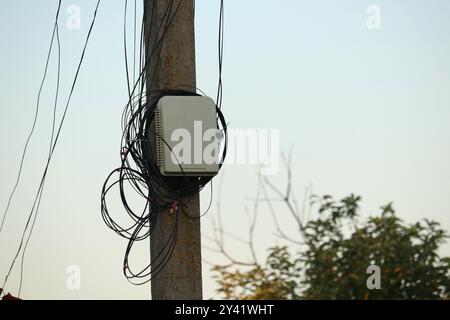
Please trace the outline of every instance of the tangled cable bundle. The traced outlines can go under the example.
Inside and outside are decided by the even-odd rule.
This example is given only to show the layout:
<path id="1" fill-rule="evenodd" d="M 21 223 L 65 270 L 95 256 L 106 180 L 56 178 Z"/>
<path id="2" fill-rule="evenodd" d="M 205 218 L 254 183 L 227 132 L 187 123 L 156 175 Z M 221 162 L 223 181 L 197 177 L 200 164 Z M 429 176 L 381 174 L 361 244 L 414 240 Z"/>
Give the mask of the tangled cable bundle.
<path id="1" fill-rule="evenodd" d="M 163 96 L 198 96 L 197 93 L 176 88 L 163 90 L 143 91 L 148 84 L 153 82 L 155 78 L 146 79 L 145 76 L 149 69 L 150 61 L 160 61 L 161 49 L 166 34 L 183 1 L 168 0 L 164 13 L 159 22 L 154 21 L 156 15 L 150 14 L 149 26 L 156 24 L 158 38 L 150 43 L 150 37 L 144 38 L 144 17 L 142 21 L 139 57 L 138 79 L 133 78 L 134 85 L 130 86 L 126 41 L 126 33 L 127 1 L 125 1 L 124 28 L 124 48 L 126 73 L 129 99 L 122 116 L 122 136 L 120 153 L 121 165 L 110 173 L 103 186 L 101 196 L 101 211 L 103 219 L 109 228 L 128 241 L 123 263 L 123 271 L 126 278 L 131 282 L 137 285 L 145 284 L 158 275 L 170 258 L 175 248 L 179 222 L 181 213 L 191 219 L 198 219 L 206 213 L 195 217 L 188 215 L 185 209 L 191 196 L 199 192 L 211 181 L 212 177 L 196 177 L 184 175 L 177 177 L 162 175 L 156 161 L 156 139 L 161 139 L 171 150 L 169 145 L 162 137 L 157 135 L 154 123 L 157 104 Z M 151 260 L 148 265 L 137 271 L 132 270 L 129 263 L 129 257 L 135 243 L 149 238 L 161 216 L 170 213 L 174 215 L 171 229 L 163 244 L 158 245 L 159 252 L 151 252 Z M 216 103 L 216 119 L 217 129 L 221 130 L 224 138 L 219 164 L 219 170 L 225 159 L 227 147 L 227 129 L 225 120 L 221 111 L 222 103 L 222 74 L 224 7 L 223 0 L 220 0 L 220 6 L 218 47 L 219 51 L 219 78 Z M 120 199 L 130 222 L 126 227 L 111 216 L 106 198 L 109 191 L 115 187 L 119 189 Z M 146 204 L 139 210 L 133 210 L 131 203 L 136 204 L 132 195 L 138 195 Z M 136 43 L 136 0 L 135 3 L 134 43 Z M 149 49 L 147 55 L 143 54 L 145 48 Z M 187 89 L 202 92 L 198 88 Z M 152 13 L 155 8 L 153 1 Z M 212 185 L 210 205 L 212 200 Z M 180 167 L 182 173 L 184 168 Z"/>
<path id="2" fill-rule="evenodd" d="M 158 90 L 151 93 L 145 97 L 145 101 L 139 97 L 135 98 L 133 103 L 128 104 L 123 113 L 123 133 L 121 147 L 121 166 L 111 172 L 103 185 L 101 199 L 101 208 L 102 216 L 107 226 L 121 236 L 129 240 L 125 255 L 123 270 L 127 279 L 146 279 L 141 284 L 145 283 L 158 274 L 169 259 L 175 247 L 179 215 L 183 214 L 193 219 L 200 218 L 188 216 L 183 209 L 186 205 L 190 196 L 200 191 L 211 181 L 212 177 L 194 177 L 190 176 L 170 177 L 161 175 L 159 168 L 156 163 L 155 144 L 157 138 L 162 139 L 156 132 L 152 124 L 154 120 L 157 102 L 164 96 L 198 96 L 198 94 L 182 90 Z M 145 239 L 150 236 L 160 215 L 169 212 L 175 213 L 174 225 L 169 237 L 162 247 L 161 252 L 157 253 L 146 267 L 138 272 L 132 271 L 128 263 L 128 259 L 134 243 Z M 107 194 L 114 186 L 118 186 L 121 199 L 124 209 L 133 222 L 129 227 L 123 227 L 110 216 L 106 199 Z M 135 193 L 144 199 L 146 204 L 140 213 L 133 210 L 128 199 L 126 190 L 126 186 L 131 186 Z M 217 127 L 224 133 L 225 141 L 219 164 L 219 168 L 224 160 L 226 155 L 227 133 L 225 119 L 220 109 L 216 106 L 217 116 Z"/>

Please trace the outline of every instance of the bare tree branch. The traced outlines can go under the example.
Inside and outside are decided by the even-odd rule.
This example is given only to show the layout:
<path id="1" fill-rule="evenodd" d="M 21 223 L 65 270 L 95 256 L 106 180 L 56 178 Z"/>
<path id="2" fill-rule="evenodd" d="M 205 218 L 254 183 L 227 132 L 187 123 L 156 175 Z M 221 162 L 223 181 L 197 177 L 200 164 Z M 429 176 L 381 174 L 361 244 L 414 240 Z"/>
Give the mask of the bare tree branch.
<path id="1" fill-rule="evenodd" d="M 221 254 L 230 263 L 219 267 L 244 266 L 260 266 L 258 261 L 254 243 L 255 239 L 255 233 L 258 215 L 262 203 L 266 205 L 271 215 L 276 231 L 275 236 L 283 240 L 296 245 L 303 245 L 305 226 L 309 218 L 311 210 L 311 205 L 307 204 L 307 199 L 310 195 L 312 187 L 305 188 L 302 207 L 300 208 L 293 190 L 292 159 L 292 147 L 287 156 L 283 153 L 282 158 L 283 164 L 287 174 L 286 188 L 284 192 L 273 184 L 268 178 L 262 175 L 261 170 L 258 174 L 258 184 L 255 198 L 246 198 L 254 203 L 251 211 L 245 206 L 245 211 L 249 219 L 248 240 L 245 239 L 225 230 L 223 226 L 220 197 L 223 181 L 223 175 L 220 181 L 219 190 L 219 198 L 217 204 L 217 219 L 212 218 L 213 230 L 213 238 L 204 236 L 215 245 L 216 249 L 209 247 L 205 247 L 205 249 Z M 296 239 L 286 233 L 279 223 L 280 214 L 277 214 L 273 204 L 277 202 L 284 203 L 296 225 L 299 233 L 299 239 Z M 233 256 L 233 254 L 226 249 L 226 238 L 233 239 L 247 246 L 251 257 L 250 261 L 244 261 Z"/>
<path id="2" fill-rule="evenodd" d="M 249 230 L 249 240 L 247 241 L 237 236 L 230 232 L 224 230 L 223 226 L 221 208 L 221 204 L 220 197 L 223 180 L 223 175 L 219 187 L 219 199 L 217 203 L 217 221 L 214 219 L 212 219 L 213 229 L 213 238 L 207 237 L 209 239 L 214 242 L 217 249 L 214 249 L 209 247 L 205 247 L 205 249 L 219 253 L 228 260 L 230 264 L 219 266 L 222 267 L 228 267 L 236 265 L 254 267 L 259 265 L 257 259 L 253 241 L 255 227 L 256 221 L 256 214 L 252 215 L 254 216 L 251 220 Z M 236 258 L 226 249 L 225 240 L 225 235 L 247 245 L 249 249 L 252 260 L 248 261 L 244 261 Z M 253 210 L 257 211 L 257 205 Z"/>

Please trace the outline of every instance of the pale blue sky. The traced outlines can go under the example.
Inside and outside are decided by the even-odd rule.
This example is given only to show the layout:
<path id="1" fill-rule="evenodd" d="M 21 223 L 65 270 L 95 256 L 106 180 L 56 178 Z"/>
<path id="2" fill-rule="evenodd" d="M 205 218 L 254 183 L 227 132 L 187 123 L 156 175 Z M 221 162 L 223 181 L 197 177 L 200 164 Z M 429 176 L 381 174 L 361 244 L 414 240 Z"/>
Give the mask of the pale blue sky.
<path id="1" fill-rule="evenodd" d="M 225 0 L 226 12 L 224 79 L 224 110 L 232 128 L 280 128 L 282 146 L 285 150 L 294 145 L 294 181 L 299 199 L 305 186 L 312 183 L 316 193 L 341 197 L 353 192 L 363 196 L 364 214 L 375 214 L 380 205 L 393 201 L 401 217 L 410 223 L 426 217 L 437 220 L 450 230 L 450 11 L 450 2 L 446 0 L 346 1 L 320 0 L 311 1 Z M 149 298 L 149 286 L 133 287 L 122 277 L 121 268 L 126 242 L 107 229 L 100 217 L 100 190 L 105 176 L 117 165 L 120 137 L 120 116 L 127 98 L 124 74 L 122 33 L 123 0 L 109 0 L 102 3 L 64 129 L 51 166 L 38 223 L 27 255 L 23 293 L 23 298 Z M 2 0 L 0 6 L 1 53 L 0 66 L 0 148 L 2 152 L 0 171 L 0 210 L 4 208 L 18 168 L 18 162 L 32 119 L 57 1 Z M 0 275 L 2 279 L 15 249 L 42 172 L 49 136 L 56 63 L 53 59 L 36 133 L 29 150 L 22 181 L 6 224 L 6 232 L 0 236 Z M 217 83 L 217 22 L 219 0 L 197 0 L 196 21 L 198 87 L 214 97 Z M 62 7 L 61 24 L 63 98 L 67 95 L 95 4 L 93 0 L 64 1 Z M 225 227 L 245 236 L 246 231 L 244 206 L 252 204 L 245 199 L 254 196 L 257 180 L 255 166 L 225 166 L 221 196 Z M 278 242 L 275 237 L 267 236 L 274 230 L 263 211 L 258 226 L 258 251 L 263 258 L 264 248 Z M 70 291 L 66 289 L 67 265 L 80 265 L 82 273 L 82 291 Z M 366 8 L 373 3 L 382 9 L 382 30 L 371 31 L 366 28 Z M 69 30 L 65 27 L 67 7 L 74 4 L 81 6 L 81 30 Z M 214 283 L 205 264 L 205 297 L 214 297 Z M 211 233 L 209 219 L 216 214 L 214 208 L 203 221 L 203 232 Z M 248 254 L 242 247 L 231 243 L 231 250 L 244 257 Z M 217 257 L 204 250 L 203 257 L 217 262 Z M 8 288 L 14 291 L 17 283 L 17 271 Z M 282 173 L 272 179 L 283 186 L 284 177 Z M 210 195 L 206 191 L 202 195 L 205 204 Z M 448 244 L 442 252 L 450 256 Z M 215 204 L 219 196 L 216 185 Z"/>

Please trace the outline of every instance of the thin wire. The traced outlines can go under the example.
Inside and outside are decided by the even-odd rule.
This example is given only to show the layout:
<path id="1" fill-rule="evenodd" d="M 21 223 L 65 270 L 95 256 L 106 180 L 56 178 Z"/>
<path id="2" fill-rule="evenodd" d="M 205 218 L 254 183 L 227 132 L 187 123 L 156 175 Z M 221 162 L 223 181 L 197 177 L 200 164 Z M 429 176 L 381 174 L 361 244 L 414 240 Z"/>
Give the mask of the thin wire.
<path id="1" fill-rule="evenodd" d="M 127 86 L 129 98 L 131 100 L 132 95 L 131 90 L 130 80 L 129 73 L 128 62 L 127 45 L 127 41 L 126 34 L 127 34 L 126 30 L 127 12 L 128 0 L 125 0 L 124 16 L 123 29 L 123 34 L 124 52 L 125 64 L 126 74 Z"/>
<path id="2" fill-rule="evenodd" d="M 136 47 L 137 23 L 137 1 L 135 0 L 134 3 L 134 42 L 133 65 L 133 82 L 135 85 L 136 81 L 135 79 L 136 77 Z"/>
<path id="3" fill-rule="evenodd" d="M 86 50 L 92 31 L 94 25 L 96 20 L 98 10 L 101 0 L 98 0 L 91 23 L 82 52 L 67 100 L 62 117 L 60 121 L 56 135 L 52 145 L 50 149 L 49 155 L 41 180 L 40 184 L 29 215 L 22 235 L 19 247 L 11 264 L 2 286 L 4 289 L 13 268 L 22 248 L 24 241 L 26 233 L 30 224 L 33 213 L 37 216 L 40 202 L 45 182 L 52 156 L 54 152 L 61 133 L 70 103 L 77 81 L 79 74 L 85 55 Z M 31 237 L 33 227 L 30 231 L 29 237 Z M 35 219 L 33 219 L 32 227 L 34 225 Z"/>
<path id="4" fill-rule="evenodd" d="M 22 170 L 29 143 L 34 132 L 37 122 L 40 106 L 40 101 L 41 95 L 46 78 L 49 65 L 50 58 L 53 46 L 56 31 L 57 27 L 57 22 L 60 12 L 61 4 L 61 0 L 59 0 L 51 39 L 50 44 L 48 51 L 44 70 L 44 74 L 39 88 L 36 105 L 34 118 L 32 126 L 28 136 L 23 150 L 16 181 L 13 188 L 8 200 L 6 208 L 3 215 L 2 221 L 0 227 L 0 233 L 2 232 L 3 228 L 10 206 L 12 200 L 16 190 L 20 181 Z"/>
<path id="5" fill-rule="evenodd" d="M 61 47 L 59 35 L 59 27 L 57 23 L 56 35 L 58 52 L 57 57 L 57 72 L 56 91 L 55 95 L 53 111 L 52 128 L 49 148 L 48 159 L 50 159 L 51 155 L 51 149 L 53 142 L 55 132 L 56 120 L 56 115 L 60 85 L 61 61 Z M 24 267 L 24 262 L 26 253 L 29 243 L 31 237 L 33 232 L 37 217 L 37 213 L 39 209 L 43 193 L 43 189 L 39 196 L 36 213 L 34 216 L 30 231 L 27 238 L 24 248 L 22 252 L 20 268 L 20 281 L 18 293 L 17 297 L 20 298 L 23 281 Z"/>
<path id="6" fill-rule="evenodd" d="M 223 96 L 223 86 L 222 75 L 223 65 L 224 43 L 224 0 L 221 0 L 220 3 L 219 25 L 218 48 L 219 71 L 219 78 L 218 85 L 216 102 L 220 110 L 222 108 Z"/>

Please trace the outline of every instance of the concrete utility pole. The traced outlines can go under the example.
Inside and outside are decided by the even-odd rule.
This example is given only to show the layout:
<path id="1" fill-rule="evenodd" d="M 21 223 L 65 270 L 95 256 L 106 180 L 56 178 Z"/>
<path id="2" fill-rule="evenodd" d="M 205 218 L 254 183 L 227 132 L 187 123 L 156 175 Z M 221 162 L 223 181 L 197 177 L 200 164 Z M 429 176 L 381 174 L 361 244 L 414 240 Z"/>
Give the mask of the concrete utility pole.
<path id="1" fill-rule="evenodd" d="M 147 83 L 147 91 L 159 89 L 172 89 L 183 85 L 183 90 L 190 90 L 195 91 L 196 83 L 195 58 L 194 13 L 194 0 L 149 0 L 144 0 L 145 38 L 147 59 L 149 58 L 164 30 L 166 19 L 165 14 L 169 3 L 173 3 L 172 15 L 177 13 L 165 35 L 160 54 L 151 55 L 150 64 L 146 75 Z M 165 267 L 151 283 L 152 299 L 159 300 L 202 299 L 201 246 L 200 219 L 193 219 L 180 212 L 180 216 L 176 246 L 173 255 Z M 158 216 L 158 221 L 151 235 L 151 253 L 152 257 L 156 256 L 161 250 L 173 227 L 175 215 L 167 212 Z M 192 217 L 199 217 L 200 213 L 199 202 L 199 193 L 184 201 L 186 205 L 185 213 Z M 180 1 L 181 5 L 176 12 Z M 163 27 L 159 28 L 162 21 Z"/>

